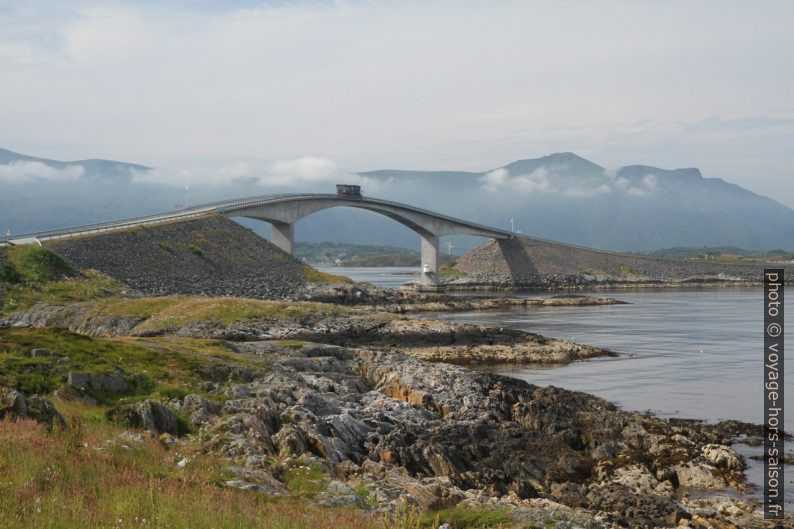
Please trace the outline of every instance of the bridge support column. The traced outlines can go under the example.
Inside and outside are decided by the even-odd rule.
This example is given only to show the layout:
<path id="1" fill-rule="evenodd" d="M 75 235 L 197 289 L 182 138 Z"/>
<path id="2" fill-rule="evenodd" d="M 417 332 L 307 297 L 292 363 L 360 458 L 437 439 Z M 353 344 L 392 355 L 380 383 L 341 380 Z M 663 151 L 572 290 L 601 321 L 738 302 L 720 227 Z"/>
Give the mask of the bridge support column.
<path id="1" fill-rule="evenodd" d="M 419 290 L 441 290 L 440 280 L 439 259 L 439 237 L 430 233 L 425 235 L 420 235 L 421 239 L 421 275 L 419 285 Z"/>
<path id="2" fill-rule="evenodd" d="M 294 232 L 293 224 L 289 223 L 271 222 L 271 242 L 275 245 L 288 253 L 292 254 L 293 250 Z"/>

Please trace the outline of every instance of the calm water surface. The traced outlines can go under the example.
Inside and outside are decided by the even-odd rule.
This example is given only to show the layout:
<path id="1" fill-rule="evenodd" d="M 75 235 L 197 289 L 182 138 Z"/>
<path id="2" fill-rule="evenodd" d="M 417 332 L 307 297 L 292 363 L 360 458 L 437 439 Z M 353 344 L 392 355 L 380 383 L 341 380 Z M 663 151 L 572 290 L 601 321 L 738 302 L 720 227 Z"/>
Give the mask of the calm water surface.
<path id="1" fill-rule="evenodd" d="M 334 274 L 346 276 L 358 282 L 368 282 L 374 285 L 382 287 L 398 288 L 403 284 L 414 280 L 419 277 L 420 271 L 419 267 L 359 267 L 325 266 L 315 266 L 320 270 Z"/>
<path id="2" fill-rule="evenodd" d="M 477 312 L 426 314 L 426 317 L 515 328 L 610 349 L 621 354 L 618 358 L 596 359 L 558 367 L 507 366 L 495 370 L 540 385 L 552 385 L 597 394 L 629 410 L 649 410 L 662 416 L 696 418 L 715 420 L 729 418 L 758 423 L 762 420 L 762 293 L 760 288 L 725 289 L 616 291 L 605 294 L 631 304 L 588 307 L 533 307 Z M 415 268 L 368 268 L 328 267 L 329 271 L 383 286 L 397 286 L 409 280 Z M 784 366 L 789 381 L 794 380 L 794 361 Z M 793 410 L 794 392 L 786 393 L 786 405 Z M 544 292 L 529 295 L 550 295 Z"/>
<path id="3" fill-rule="evenodd" d="M 603 397 L 626 409 L 652 411 L 658 415 L 716 420 L 728 418 L 757 423 L 762 421 L 763 333 L 762 294 L 760 288 L 740 289 L 665 290 L 614 292 L 607 294 L 631 304 L 591 307 L 557 307 L 517 308 L 495 311 L 427 315 L 436 318 L 509 327 L 606 348 L 622 354 L 618 358 L 597 359 L 554 368 L 506 367 L 497 371 L 540 385 L 551 385 L 589 392 Z M 790 380 L 794 380 L 794 363 L 790 362 L 784 368 Z M 787 407 L 794 403 L 794 395 L 790 391 L 785 395 Z"/>

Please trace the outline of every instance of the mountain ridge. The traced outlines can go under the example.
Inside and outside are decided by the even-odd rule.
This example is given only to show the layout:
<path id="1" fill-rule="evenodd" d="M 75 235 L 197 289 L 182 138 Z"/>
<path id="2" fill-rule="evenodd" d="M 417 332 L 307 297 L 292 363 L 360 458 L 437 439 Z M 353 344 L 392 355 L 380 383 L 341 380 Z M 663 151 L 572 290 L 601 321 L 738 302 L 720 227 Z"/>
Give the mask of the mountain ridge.
<path id="1" fill-rule="evenodd" d="M 491 170 L 479 171 L 381 169 L 356 173 L 367 195 L 403 202 L 502 229 L 513 229 L 539 238 L 612 251 L 649 251 L 677 246 L 740 246 L 751 250 L 794 249 L 794 210 L 772 199 L 716 177 L 704 177 L 698 168 L 667 169 L 635 163 L 611 171 L 572 152 L 558 152 L 541 157 L 517 160 Z M 21 233 L 117 219 L 167 211 L 184 204 L 185 191 L 171 182 L 144 182 L 134 176 L 151 169 L 147 166 L 99 159 L 61 162 L 0 149 L 0 179 L 6 191 L 0 195 L 0 229 Z M 296 224 L 296 239 L 310 242 L 331 241 L 360 244 L 382 244 L 418 248 L 417 235 L 397 222 L 373 213 L 340 208 L 318 212 Z M 317 192 L 319 185 L 331 192 L 331 180 L 288 188 L 233 181 L 223 185 L 191 187 L 191 204 L 271 192 Z M 464 236 L 447 238 L 462 252 L 477 245 L 479 240 Z M 269 234 L 269 227 L 262 222 L 240 221 L 263 235 Z M 71 170 L 62 181 L 38 170 Z M 16 176 L 16 172 L 35 169 L 30 175 Z M 39 162 L 27 167 L 24 162 Z"/>

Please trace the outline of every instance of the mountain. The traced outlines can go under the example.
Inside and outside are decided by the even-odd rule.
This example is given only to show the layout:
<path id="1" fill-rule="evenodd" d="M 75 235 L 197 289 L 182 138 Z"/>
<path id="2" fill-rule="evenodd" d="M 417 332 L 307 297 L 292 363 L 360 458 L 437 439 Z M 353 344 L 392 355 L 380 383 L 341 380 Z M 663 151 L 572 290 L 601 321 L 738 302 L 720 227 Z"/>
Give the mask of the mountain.
<path id="1" fill-rule="evenodd" d="M 610 171 L 572 153 L 555 153 L 541 158 L 521 160 L 488 171 L 478 172 L 371 171 L 360 173 L 370 187 L 378 188 L 380 192 L 405 200 L 413 194 L 414 203 L 495 226 L 509 229 L 512 221 L 517 230 L 532 236 L 603 249 L 626 251 L 645 251 L 674 246 L 738 246 L 755 250 L 794 247 L 794 211 L 778 202 L 717 178 L 704 178 L 698 169 L 689 168 L 669 170 L 643 165 L 633 165 Z"/>
<path id="2" fill-rule="evenodd" d="M 704 178 L 697 168 L 667 169 L 635 164 L 611 171 L 572 153 L 557 153 L 539 158 L 520 160 L 486 171 L 422 171 L 391 169 L 355 173 L 349 183 L 362 183 L 364 194 L 399 201 L 466 219 L 547 239 L 609 250 L 646 251 L 669 247 L 736 246 L 751 250 L 794 249 L 794 211 L 780 203 L 717 178 Z M 107 160 L 56 161 L 0 150 L 0 229 L 19 233 L 156 213 L 182 206 L 185 199 L 182 185 L 145 182 L 135 176 L 150 170 L 147 166 Z M 356 244 L 381 244 L 418 249 L 418 236 L 395 221 L 371 212 L 336 207 L 313 215 L 296 224 L 296 239 L 309 242 L 333 241 Z M 332 192 L 332 182 L 299 188 L 267 187 L 242 180 L 216 186 L 191 186 L 191 203 L 274 192 Z M 456 254 L 480 244 L 480 238 L 456 236 L 443 239 L 442 244 L 453 243 Z M 269 232 L 267 225 L 258 221 L 240 220 L 262 235 Z"/>
<path id="3" fill-rule="evenodd" d="M 146 172 L 152 168 L 143 165 L 99 159 L 90 159 L 65 162 L 26 155 L 0 148 L 0 166 L 8 166 L 7 171 L 13 170 L 15 165 L 20 169 L 20 173 L 25 170 L 29 173 L 36 174 L 36 164 L 58 171 L 68 171 L 72 169 L 77 169 L 76 174 L 89 179 L 113 179 L 132 180 L 137 172 Z"/>

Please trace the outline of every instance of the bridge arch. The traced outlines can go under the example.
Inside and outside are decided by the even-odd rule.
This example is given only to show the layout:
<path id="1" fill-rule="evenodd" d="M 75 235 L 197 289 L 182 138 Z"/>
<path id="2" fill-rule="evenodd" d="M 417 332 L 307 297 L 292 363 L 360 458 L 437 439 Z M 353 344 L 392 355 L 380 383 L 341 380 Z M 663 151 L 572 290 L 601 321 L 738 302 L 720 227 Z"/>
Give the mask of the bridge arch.
<path id="1" fill-rule="evenodd" d="M 338 194 L 296 194 L 264 195 L 199 204 L 176 211 L 87 225 L 10 236 L 0 237 L 0 246 L 39 243 L 43 240 L 57 239 L 132 228 L 195 218 L 215 214 L 231 217 L 244 217 L 266 221 L 272 224 L 272 242 L 292 254 L 294 238 L 293 226 L 295 222 L 318 211 L 335 207 L 345 206 L 369 210 L 387 216 L 408 227 L 420 236 L 422 261 L 430 270 L 423 272 L 421 282 L 424 287 L 436 287 L 439 283 L 438 245 L 440 236 L 456 234 L 505 239 L 514 237 L 510 232 L 470 222 L 397 202 L 361 196 L 359 186 L 337 185 Z"/>
<path id="2" fill-rule="evenodd" d="M 224 208 L 220 213 L 232 217 L 243 217 L 265 221 L 271 224 L 271 242 L 289 253 L 293 251 L 295 222 L 323 210 L 338 207 L 351 207 L 375 212 L 388 217 L 416 232 L 420 236 L 423 271 L 421 275 L 421 284 L 425 287 L 432 287 L 440 284 L 439 267 L 439 238 L 444 235 L 459 234 L 505 239 L 510 237 L 511 233 L 456 219 L 410 206 L 389 201 L 341 195 L 295 195 L 271 200 L 263 203 Z"/>

